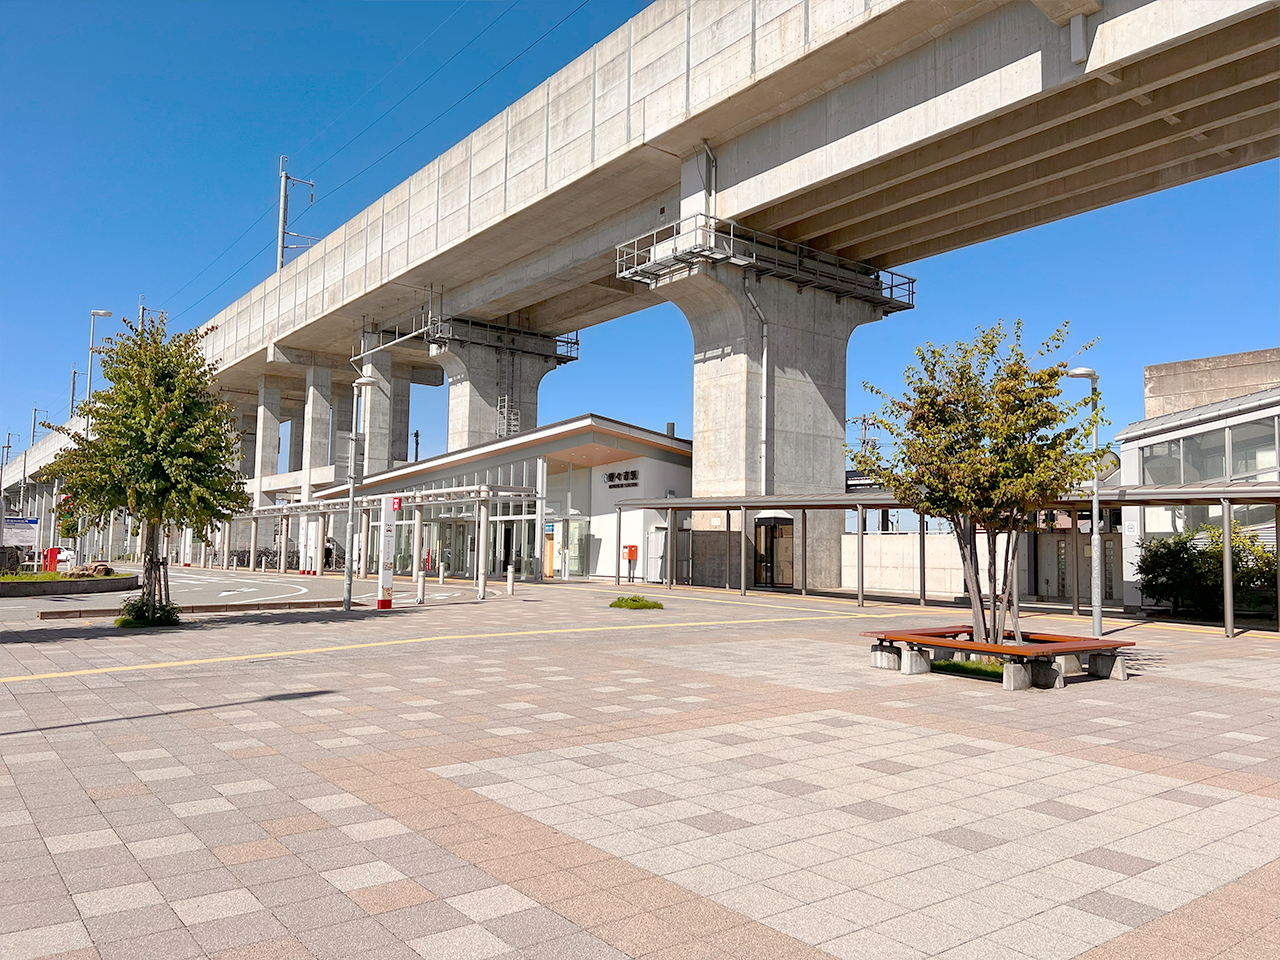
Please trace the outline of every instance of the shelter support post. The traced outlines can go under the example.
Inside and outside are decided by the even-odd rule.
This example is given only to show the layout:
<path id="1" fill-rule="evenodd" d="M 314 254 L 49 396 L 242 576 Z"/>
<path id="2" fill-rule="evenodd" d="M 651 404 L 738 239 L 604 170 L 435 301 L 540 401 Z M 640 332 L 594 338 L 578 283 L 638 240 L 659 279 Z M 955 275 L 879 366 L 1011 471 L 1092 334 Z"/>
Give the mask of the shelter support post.
<path id="1" fill-rule="evenodd" d="M 666 587 L 670 590 L 673 585 L 673 571 L 675 555 L 676 521 L 676 511 L 668 508 L 667 515 L 666 561 Z"/>
<path id="2" fill-rule="evenodd" d="M 257 565 L 257 547 L 259 531 L 259 521 L 257 517 L 251 518 L 250 527 L 251 527 L 249 549 L 249 561 L 248 565 L 251 572 L 256 571 Z M 141 553 L 141 546 L 138 551 Z"/>
<path id="3" fill-rule="evenodd" d="M 622 507 L 616 508 L 616 531 L 615 554 L 615 585 L 620 585 L 620 579 L 623 560 L 622 529 Z"/>
<path id="4" fill-rule="evenodd" d="M 802 508 L 800 530 L 801 534 L 800 541 L 800 547 L 801 551 L 800 558 L 801 592 L 803 596 L 807 596 L 807 511 Z"/>
<path id="5" fill-rule="evenodd" d="M 856 533 L 857 553 L 857 601 L 859 606 L 863 606 L 865 602 L 865 544 L 866 508 L 860 503 L 857 508 L 857 529 Z"/>
<path id="6" fill-rule="evenodd" d="M 726 509 L 725 514 L 725 590 L 731 589 L 732 545 L 732 512 Z"/>
<path id="7" fill-rule="evenodd" d="M 1222 499 L 1222 511 L 1223 553 L 1222 561 L 1223 571 L 1224 631 L 1227 638 L 1234 638 L 1234 597 L 1232 541 L 1232 506 L 1230 500 Z"/>
<path id="8" fill-rule="evenodd" d="M 739 562 L 740 595 L 745 596 L 747 592 L 746 576 L 747 570 L 747 538 L 746 507 L 740 507 L 740 539 Z"/>
<path id="9" fill-rule="evenodd" d="M 926 564 L 926 548 L 927 518 L 923 512 L 918 512 L 919 524 L 918 548 L 919 556 L 919 606 L 926 606 L 926 589 L 927 585 Z"/>
<path id="10" fill-rule="evenodd" d="M 1072 614 L 1078 616 L 1080 612 L 1080 597 L 1079 556 L 1080 550 L 1079 535 L 1078 510 L 1074 505 L 1070 508 L 1072 521 L 1071 528 L 1072 580 Z"/>
<path id="11" fill-rule="evenodd" d="M 422 561 L 424 552 L 424 519 L 425 507 L 420 504 L 415 506 L 414 515 L 412 556 L 413 568 L 413 578 L 415 583 L 421 583 L 425 578 Z"/>
<path id="12" fill-rule="evenodd" d="M 488 486 L 481 488 L 477 511 L 478 521 L 476 554 L 477 582 L 477 598 L 481 600 L 485 599 L 487 586 L 489 523 L 490 507 Z"/>

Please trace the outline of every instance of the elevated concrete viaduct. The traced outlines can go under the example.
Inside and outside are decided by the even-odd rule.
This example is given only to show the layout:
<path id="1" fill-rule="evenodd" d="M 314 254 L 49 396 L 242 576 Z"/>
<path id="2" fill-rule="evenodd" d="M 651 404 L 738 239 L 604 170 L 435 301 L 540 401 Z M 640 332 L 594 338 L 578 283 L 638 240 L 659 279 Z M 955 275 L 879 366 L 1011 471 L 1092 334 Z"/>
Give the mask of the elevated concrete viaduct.
<path id="1" fill-rule="evenodd" d="M 206 344 L 229 396 L 257 407 L 254 490 L 262 502 L 342 478 L 353 354 L 383 347 L 362 364 L 380 382 L 370 404 L 369 472 L 406 459 L 407 384 L 450 382 L 449 449 L 535 426 L 537 382 L 572 353 L 554 338 L 669 299 L 689 317 L 695 338 L 694 495 L 839 491 L 843 476 L 844 352 L 855 327 L 911 305 L 911 289 L 883 272 L 888 268 L 1280 155 L 1280 14 L 1274 0 L 658 0 L 637 16 L 211 319 Z M 288 478 L 272 476 L 271 438 L 286 415 L 311 423 Z M 700 231 L 735 255 L 691 255 L 686 242 Z M 318 441 L 325 405 L 333 411 L 328 447 Z M 805 278 L 829 268 L 839 281 L 825 286 Z M 784 251 L 795 270 L 762 269 Z M 821 561 L 810 574 L 816 586 L 831 579 Z M 665 257 L 683 268 L 653 270 Z"/>

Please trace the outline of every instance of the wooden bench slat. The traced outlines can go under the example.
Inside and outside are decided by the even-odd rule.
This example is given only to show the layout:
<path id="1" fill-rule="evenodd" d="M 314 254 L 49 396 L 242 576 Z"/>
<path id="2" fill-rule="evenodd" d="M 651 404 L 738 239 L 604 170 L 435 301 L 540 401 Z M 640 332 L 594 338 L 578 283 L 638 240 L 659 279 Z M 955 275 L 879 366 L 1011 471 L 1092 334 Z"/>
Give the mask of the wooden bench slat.
<path id="1" fill-rule="evenodd" d="M 1137 645 L 1131 641 L 1114 641 L 1090 639 L 1082 640 L 1066 640 L 1050 643 L 1022 644 L 1000 644 L 929 637 L 921 634 L 887 632 L 880 640 L 912 646 L 930 647 L 1017 657 L 1042 657 L 1062 654 L 1109 651 Z"/>

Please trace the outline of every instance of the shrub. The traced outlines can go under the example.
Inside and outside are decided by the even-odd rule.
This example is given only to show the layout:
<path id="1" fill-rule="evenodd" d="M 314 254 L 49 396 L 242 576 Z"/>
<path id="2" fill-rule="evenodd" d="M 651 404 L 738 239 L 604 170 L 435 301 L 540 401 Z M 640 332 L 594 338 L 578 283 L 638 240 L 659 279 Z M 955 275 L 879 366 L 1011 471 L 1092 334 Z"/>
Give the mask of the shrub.
<path id="1" fill-rule="evenodd" d="M 1165 538 L 1152 538 L 1141 541 L 1142 553 L 1137 565 L 1139 585 L 1144 596 L 1159 603 L 1169 603 L 1174 614 L 1197 614 L 1211 619 L 1223 614 L 1223 534 L 1220 526 L 1210 525 Z M 1259 538 L 1233 523 L 1231 536 L 1233 592 L 1236 607 L 1251 610 L 1270 605 L 1276 597 L 1277 555 L 1266 549 Z"/>
<path id="2" fill-rule="evenodd" d="M 147 614 L 145 596 L 139 595 L 126 598 L 122 603 L 121 616 L 114 622 L 118 627 L 137 627 L 170 626 L 179 624 L 181 608 L 176 604 L 156 601 L 154 618 L 148 619 Z"/>
<path id="3" fill-rule="evenodd" d="M 657 601 L 648 599 L 639 595 L 630 595 L 632 596 L 619 597 L 608 605 L 612 608 L 633 609 L 663 609 L 663 604 Z"/>

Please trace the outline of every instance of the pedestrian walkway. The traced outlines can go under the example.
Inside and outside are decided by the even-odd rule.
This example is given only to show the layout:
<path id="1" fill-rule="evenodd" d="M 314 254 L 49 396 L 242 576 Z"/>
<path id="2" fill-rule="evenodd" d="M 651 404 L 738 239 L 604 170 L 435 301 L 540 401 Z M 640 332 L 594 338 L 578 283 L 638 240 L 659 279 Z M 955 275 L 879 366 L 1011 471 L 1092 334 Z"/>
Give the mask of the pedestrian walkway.
<path id="1" fill-rule="evenodd" d="M 1074 680 L 1058 691 L 1009 692 L 977 678 L 872 670 L 863 630 L 953 623 L 957 611 L 857 605 L 840 599 L 657 590 L 665 610 L 611 610 L 612 584 L 543 584 L 480 603 L 464 598 L 380 614 L 322 611 L 206 616 L 170 631 L 121 631 L 99 622 L 6 623 L 0 635 L 0 958 L 292 960 L 524 958 L 528 960 L 798 960 L 802 958 L 1272 958 L 1280 945 L 1276 709 L 1280 646 L 1274 633 L 1246 634 L 1229 643 L 1210 628 L 1107 623 L 1136 644 L 1128 682 Z M 1084 634 L 1088 621 L 1050 614 L 1030 620 L 1036 629 Z"/>

